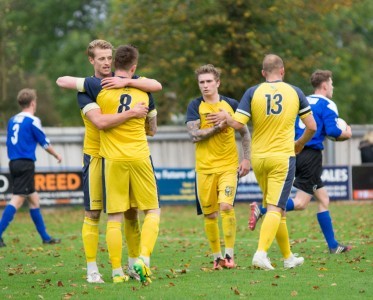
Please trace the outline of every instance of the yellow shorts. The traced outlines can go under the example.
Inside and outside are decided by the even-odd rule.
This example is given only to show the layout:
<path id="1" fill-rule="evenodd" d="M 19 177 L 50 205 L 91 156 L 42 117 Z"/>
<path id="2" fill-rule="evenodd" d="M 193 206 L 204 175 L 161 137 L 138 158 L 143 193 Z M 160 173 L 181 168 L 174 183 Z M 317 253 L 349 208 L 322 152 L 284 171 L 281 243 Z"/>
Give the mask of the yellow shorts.
<path id="1" fill-rule="evenodd" d="M 84 154 L 83 159 L 83 167 L 82 174 L 83 182 L 84 202 L 84 206 L 86 211 L 95 210 L 102 210 L 103 206 L 102 178 L 102 158 L 97 157 L 93 157 L 87 154 Z"/>
<path id="2" fill-rule="evenodd" d="M 157 187 L 155 174 L 150 157 L 145 159 L 136 161 L 114 161 L 107 159 L 103 159 L 104 177 L 104 209 L 106 213 L 113 213 L 124 212 L 132 207 L 136 207 L 141 210 L 146 210 L 159 208 L 158 188 Z"/>
<path id="3" fill-rule="evenodd" d="M 236 196 L 238 181 L 238 175 L 237 170 L 232 170 L 219 173 L 209 174 L 205 174 L 197 173 L 196 176 L 197 200 L 197 210 L 199 213 L 198 204 L 202 210 L 201 211 L 204 215 L 213 213 L 219 211 L 219 203 L 226 203 L 232 205 L 234 204 L 235 196 Z"/>
<path id="4" fill-rule="evenodd" d="M 287 200 L 290 194 L 294 179 L 295 173 L 295 157 L 283 157 L 275 156 L 277 157 L 257 158 L 252 158 L 252 167 L 259 185 L 263 193 L 263 206 L 265 207 L 269 204 L 279 207 L 285 210 Z"/>

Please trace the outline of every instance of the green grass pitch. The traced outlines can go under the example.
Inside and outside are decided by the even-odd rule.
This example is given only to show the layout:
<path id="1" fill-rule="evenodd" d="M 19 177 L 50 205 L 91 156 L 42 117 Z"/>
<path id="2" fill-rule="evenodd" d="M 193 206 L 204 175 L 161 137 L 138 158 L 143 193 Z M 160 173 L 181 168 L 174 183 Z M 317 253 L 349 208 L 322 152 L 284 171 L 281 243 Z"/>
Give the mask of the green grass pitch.
<path id="1" fill-rule="evenodd" d="M 237 237 L 235 250 L 237 269 L 212 271 L 212 259 L 203 229 L 203 217 L 195 215 L 195 206 L 163 206 L 159 237 L 151 261 L 153 283 L 146 287 L 135 281 L 114 285 L 111 281 L 111 271 L 105 241 L 105 229 L 106 215 L 102 218 L 100 228 L 100 244 L 98 256 L 99 267 L 106 284 L 88 284 L 85 279 L 86 267 L 81 238 L 81 227 L 84 213 L 82 208 L 42 209 L 49 233 L 62 239 L 61 245 L 43 245 L 33 225 L 27 210 L 23 209 L 17 213 L 15 219 L 3 236 L 8 247 L 0 248 L 0 299 L 211 299 L 373 299 L 373 250 L 372 246 L 373 210 L 373 202 L 342 201 L 330 204 L 330 208 L 337 239 L 354 247 L 351 252 L 337 255 L 330 255 L 316 219 L 316 204 L 312 202 L 306 211 L 288 213 L 287 220 L 293 252 L 305 257 L 305 264 L 297 269 L 284 270 L 280 252 L 275 241 L 269 252 L 269 256 L 276 267 L 275 271 L 254 270 L 251 266 L 252 256 L 256 250 L 261 220 L 253 233 L 246 228 L 249 209 L 249 203 L 237 203 L 235 207 L 237 219 Z M 126 244 L 123 248 L 123 264 L 127 263 Z"/>

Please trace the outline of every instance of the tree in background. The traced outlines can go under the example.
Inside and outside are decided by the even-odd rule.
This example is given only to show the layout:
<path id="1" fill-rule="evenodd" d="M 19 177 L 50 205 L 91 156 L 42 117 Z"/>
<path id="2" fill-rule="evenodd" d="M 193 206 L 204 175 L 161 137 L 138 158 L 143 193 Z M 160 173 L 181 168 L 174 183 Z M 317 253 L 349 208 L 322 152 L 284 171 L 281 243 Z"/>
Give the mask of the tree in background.
<path id="1" fill-rule="evenodd" d="M 174 0 L 164 1 L 130 0 L 126 1 L 112 0 L 108 15 L 110 27 L 107 33 L 115 44 L 132 43 L 139 47 L 142 57 L 139 69 L 162 82 L 164 88 L 162 97 L 156 96 L 161 113 L 158 118 L 164 123 L 168 122 L 171 114 L 184 114 L 186 106 L 190 99 L 198 95 L 193 70 L 201 64 L 211 63 L 223 70 L 221 92 L 239 100 L 247 87 L 263 80 L 260 74 L 262 57 L 268 53 L 276 53 L 284 58 L 287 71 L 286 80 L 309 92 L 313 91 L 309 82 L 310 74 L 317 68 L 331 68 L 336 78 L 336 98 L 338 103 L 342 103 L 345 98 L 341 93 L 346 84 L 350 86 L 350 90 L 364 90 L 369 93 L 373 89 L 367 85 L 362 86 L 356 79 L 366 77 L 361 71 L 365 72 L 370 60 L 369 50 L 361 48 L 369 44 L 368 37 L 356 32 L 354 22 L 360 22 L 362 27 L 372 35 L 371 25 L 373 8 L 369 1 L 354 3 L 350 0 L 339 1 L 326 0 L 321 4 L 316 1 L 286 0 L 268 0 L 258 1 L 250 0 L 190 1 Z M 353 42 L 346 47 L 339 47 L 340 37 L 339 31 L 347 34 L 354 31 L 355 39 L 361 40 L 359 57 L 355 57 L 350 51 L 358 46 Z M 369 121 L 369 114 L 355 118 L 348 102 L 340 106 L 340 113 L 348 121 L 356 123 Z M 346 80 L 342 75 L 344 67 L 355 69 L 355 81 Z M 354 19 L 342 26 L 354 10 Z M 359 14 L 363 7 L 371 13 Z"/>
<path id="2" fill-rule="evenodd" d="M 92 74 L 85 51 L 87 45 L 92 39 L 103 38 L 117 45 L 131 43 L 139 48 L 141 57 L 138 74 L 158 79 L 163 84 L 163 91 L 155 95 L 161 124 L 170 124 L 172 119 L 183 121 L 187 103 L 199 94 L 193 70 L 202 64 L 211 63 L 223 70 L 221 92 L 239 100 L 247 87 L 262 81 L 260 63 L 264 55 L 271 52 L 283 56 L 286 66 L 286 80 L 300 87 L 307 93 L 313 92 L 308 77 L 317 68 L 333 70 L 335 86 L 334 98 L 338 104 L 341 117 L 353 124 L 371 123 L 373 86 L 368 83 L 373 74 L 371 66 L 373 26 L 373 2 L 368 0 L 353 1 L 349 0 L 304 1 L 300 0 L 204 0 L 170 0 L 166 1 L 136 0 L 42 0 L 0 0 L 0 110 L 3 129 L 6 118 L 17 111 L 15 100 L 18 90 L 27 85 L 38 89 L 40 116 L 45 125 L 66 126 L 81 125 L 81 119 L 77 108 L 75 92 L 62 90 L 55 85 L 55 80 L 62 75 L 86 76 Z"/>
<path id="3" fill-rule="evenodd" d="M 18 110 L 15 99 L 18 92 L 21 88 L 28 86 L 38 90 L 38 104 L 39 115 L 45 125 L 70 124 L 63 121 L 71 121 L 71 110 L 66 109 L 71 106 L 71 101 L 56 96 L 58 91 L 54 83 L 58 75 L 55 71 L 68 71 L 77 54 L 76 48 L 83 53 L 88 42 L 93 37 L 81 38 L 87 36 L 88 30 L 94 30 L 96 24 L 105 16 L 105 1 L 93 0 L 68 1 L 56 0 L 45 0 L 41 1 L 33 0 L 0 0 L 0 85 L 0 107 L 2 124 L 4 129 L 8 117 Z M 82 68 L 83 59 L 72 69 L 73 73 Z M 78 110 L 75 118 L 80 119 Z M 82 34 L 73 34 L 78 30 Z M 64 44 L 69 41 L 68 47 Z M 62 56 L 64 60 L 58 60 Z M 65 66 L 62 70 L 61 65 Z"/>

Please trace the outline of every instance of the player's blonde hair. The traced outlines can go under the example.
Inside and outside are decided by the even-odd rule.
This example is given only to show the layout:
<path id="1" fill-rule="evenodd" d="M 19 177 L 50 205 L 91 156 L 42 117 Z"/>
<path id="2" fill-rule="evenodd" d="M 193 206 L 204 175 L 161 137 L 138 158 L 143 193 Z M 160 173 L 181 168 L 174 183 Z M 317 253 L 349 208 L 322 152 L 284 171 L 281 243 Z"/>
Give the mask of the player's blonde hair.
<path id="1" fill-rule="evenodd" d="M 201 66 L 195 70 L 196 79 L 198 80 L 199 75 L 204 74 L 213 74 L 216 81 L 220 80 L 221 70 L 215 67 L 215 66 L 211 64 L 208 64 Z"/>
<path id="2" fill-rule="evenodd" d="M 29 107 L 32 101 L 37 99 L 37 97 L 36 90 L 28 88 L 27 88 L 20 90 L 17 96 L 17 101 L 21 108 L 25 108 Z"/>
<path id="3" fill-rule="evenodd" d="M 96 57 L 95 56 L 94 50 L 97 48 L 100 49 L 108 49 L 113 50 L 113 47 L 111 43 L 104 40 L 98 39 L 96 39 L 89 43 L 88 47 L 87 48 L 87 55 L 92 58 Z"/>
<path id="4" fill-rule="evenodd" d="M 332 77 L 332 72 L 329 70 L 317 70 L 312 73 L 311 78 L 310 80 L 313 87 L 316 88 L 320 87 L 321 83 L 329 81 Z"/>

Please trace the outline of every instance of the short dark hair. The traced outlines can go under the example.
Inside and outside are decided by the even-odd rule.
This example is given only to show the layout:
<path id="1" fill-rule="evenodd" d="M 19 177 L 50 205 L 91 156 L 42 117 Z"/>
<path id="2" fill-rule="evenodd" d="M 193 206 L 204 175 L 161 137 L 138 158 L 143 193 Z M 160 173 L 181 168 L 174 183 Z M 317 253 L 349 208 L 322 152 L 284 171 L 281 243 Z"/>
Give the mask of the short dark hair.
<path id="1" fill-rule="evenodd" d="M 20 90 L 17 96 L 17 101 L 21 108 L 28 108 L 33 100 L 36 100 L 37 98 L 36 90 L 27 88 Z"/>
<path id="2" fill-rule="evenodd" d="M 320 87 L 320 85 L 324 82 L 330 81 L 329 80 L 331 77 L 332 79 L 332 72 L 329 70 L 316 70 L 316 71 L 312 73 L 311 78 L 310 80 L 313 87 L 316 88 Z"/>
<path id="3" fill-rule="evenodd" d="M 130 68 L 138 63 L 139 54 L 138 50 L 135 46 L 131 45 L 122 45 L 117 48 L 115 55 L 114 63 L 115 69 L 123 70 L 127 71 L 131 69 Z"/>

